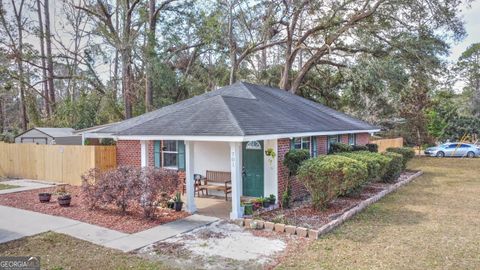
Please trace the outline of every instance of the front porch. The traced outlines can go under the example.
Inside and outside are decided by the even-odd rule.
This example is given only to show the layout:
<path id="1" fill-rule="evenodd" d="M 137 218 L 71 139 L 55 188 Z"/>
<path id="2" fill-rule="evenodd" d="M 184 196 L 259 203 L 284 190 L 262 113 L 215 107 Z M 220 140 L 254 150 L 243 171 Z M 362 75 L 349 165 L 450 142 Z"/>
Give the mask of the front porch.
<path id="1" fill-rule="evenodd" d="M 226 219 L 234 219 L 241 218 L 244 212 L 241 206 L 241 200 L 243 196 L 250 197 L 267 197 L 271 194 L 278 195 L 277 157 L 266 156 L 265 149 L 272 149 L 275 153 L 277 150 L 277 140 L 266 140 L 264 141 L 238 142 L 206 141 L 183 141 L 182 150 L 177 153 L 179 157 L 184 156 L 184 162 L 183 166 L 185 174 L 185 193 L 183 198 L 186 203 L 186 211 Z M 232 188 L 227 195 L 221 190 L 208 190 L 208 196 L 201 192 L 199 197 L 195 187 L 195 175 L 207 176 L 207 171 L 223 172 L 229 179 L 228 185 Z M 154 155 L 162 155 L 158 157 L 153 157 L 154 160 L 163 160 L 167 157 L 156 151 L 152 154 L 148 152 L 153 141 L 141 141 L 142 165 L 147 166 Z M 224 183 L 208 182 L 208 185 L 224 185 Z M 174 151 L 169 150 L 166 155 Z"/>

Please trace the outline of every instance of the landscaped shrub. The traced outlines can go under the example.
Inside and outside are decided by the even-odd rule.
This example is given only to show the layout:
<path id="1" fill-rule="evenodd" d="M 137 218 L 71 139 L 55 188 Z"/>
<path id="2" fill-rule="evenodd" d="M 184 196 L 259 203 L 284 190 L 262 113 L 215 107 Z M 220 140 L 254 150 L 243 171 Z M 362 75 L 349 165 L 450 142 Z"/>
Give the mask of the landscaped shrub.
<path id="1" fill-rule="evenodd" d="M 298 169 L 302 163 L 306 160 L 310 158 L 310 154 L 308 150 L 302 149 L 291 149 L 285 154 L 283 162 L 283 165 L 287 167 L 289 171 L 290 175 L 296 175 Z"/>
<path id="2" fill-rule="evenodd" d="M 150 168 L 144 168 L 141 172 L 141 180 L 140 189 L 137 197 L 137 201 L 142 208 L 146 218 L 155 219 L 156 217 L 156 211 L 158 208 L 162 194 L 173 194 L 177 189 L 179 181 L 178 180 L 178 175 L 175 171 L 169 170 Z"/>
<path id="3" fill-rule="evenodd" d="M 370 153 L 371 152 L 377 153 L 378 151 L 378 145 L 374 143 L 369 143 L 365 145 Z"/>
<path id="4" fill-rule="evenodd" d="M 383 176 L 382 180 L 385 182 L 390 183 L 395 181 L 400 175 L 403 170 L 403 156 L 400 154 L 392 152 L 384 152 L 386 153 L 381 154 L 389 159 L 389 160 L 385 174 Z"/>
<path id="5" fill-rule="evenodd" d="M 105 172 L 101 172 L 95 169 L 89 171 L 82 176 L 82 193 L 84 201 L 90 209 L 102 206 L 115 205 L 124 213 L 133 204 L 137 204 L 142 207 L 145 217 L 154 219 L 156 215 L 156 210 L 165 193 L 169 195 L 173 193 L 178 187 L 178 175 L 176 172 L 161 169 L 147 168 L 142 169 L 128 166 L 123 166 L 116 169 Z"/>
<path id="6" fill-rule="evenodd" d="M 380 154 L 366 151 L 358 151 L 360 152 L 341 153 L 337 154 L 340 155 L 345 156 L 356 160 L 365 163 L 367 167 L 368 171 L 368 175 L 367 182 L 377 180 L 382 178 L 386 171 L 389 160 L 384 156 Z"/>
<path id="7" fill-rule="evenodd" d="M 297 177 L 305 186 L 311 194 L 314 207 L 318 209 L 327 207 L 328 202 L 340 195 L 344 195 L 362 185 L 366 180 L 368 174 L 367 170 L 367 166 L 363 163 L 350 158 L 338 155 L 329 155 L 307 160 L 299 168 Z"/>
<path id="8" fill-rule="evenodd" d="M 352 145 L 352 151 L 368 151 L 368 150 L 367 146 L 363 145 Z"/>
<path id="9" fill-rule="evenodd" d="M 81 187 L 82 191 L 83 201 L 87 205 L 89 209 L 94 209 L 102 197 L 99 191 L 97 180 L 100 181 L 99 179 L 103 176 L 99 169 L 92 169 L 87 172 L 81 176 L 82 182 Z"/>
<path id="10" fill-rule="evenodd" d="M 352 146 L 348 144 L 340 143 L 332 143 L 330 146 L 330 153 L 350 152 L 353 150 Z"/>
<path id="11" fill-rule="evenodd" d="M 114 204 L 124 213 L 134 200 L 136 199 L 139 194 L 139 189 L 141 184 L 140 175 L 140 170 L 130 166 L 121 166 L 116 169 L 105 172 L 98 183 L 99 190 L 102 194 L 102 202 L 105 204 Z"/>
<path id="12" fill-rule="evenodd" d="M 289 208 L 291 197 L 291 193 L 290 178 L 297 174 L 297 170 L 304 161 L 310 158 L 310 154 L 308 150 L 302 149 L 291 149 L 284 155 L 283 165 L 287 167 L 289 171 L 289 175 L 287 180 L 286 187 L 282 194 L 281 200 L 281 204 L 282 208 Z"/>
<path id="13" fill-rule="evenodd" d="M 387 148 L 386 151 L 388 152 L 392 152 L 397 153 L 402 155 L 403 157 L 402 169 L 405 170 L 408 162 L 410 160 L 415 156 L 415 152 L 412 148 L 408 147 L 401 147 L 397 148 Z"/>

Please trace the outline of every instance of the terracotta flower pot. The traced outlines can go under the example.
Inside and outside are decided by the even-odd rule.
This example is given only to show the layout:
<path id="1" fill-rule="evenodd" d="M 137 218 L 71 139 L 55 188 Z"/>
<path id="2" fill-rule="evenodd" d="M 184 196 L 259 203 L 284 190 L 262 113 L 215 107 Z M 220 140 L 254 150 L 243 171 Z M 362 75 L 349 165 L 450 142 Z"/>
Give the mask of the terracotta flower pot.
<path id="1" fill-rule="evenodd" d="M 39 201 L 42 203 L 46 203 L 50 202 L 51 198 L 51 193 L 45 192 L 43 192 L 38 194 L 39 196 Z"/>
<path id="2" fill-rule="evenodd" d="M 69 194 L 65 195 L 62 195 L 57 198 L 58 204 L 63 207 L 69 207 L 71 202 L 71 195 L 67 195 Z"/>

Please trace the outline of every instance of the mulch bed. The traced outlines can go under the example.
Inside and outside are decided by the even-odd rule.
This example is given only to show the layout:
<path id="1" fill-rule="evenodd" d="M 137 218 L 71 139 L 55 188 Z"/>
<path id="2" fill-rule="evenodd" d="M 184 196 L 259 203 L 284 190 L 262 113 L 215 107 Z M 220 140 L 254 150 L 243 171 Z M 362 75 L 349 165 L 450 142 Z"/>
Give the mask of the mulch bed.
<path id="1" fill-rule="evenodd" d="M 81 191 L 80 187 L 68 186 L 67 190 L 72 196 L 71 207 L 62 207 L 58 205 L 56 195 L 52 194 L 52 200 L 48 203 L 40 203 L 38 197 L 38 193 L 43 192 L 49 192 L 54 193 L 56 189 L 55 187 L 34 190 L 0 195 L 0 205 L 8 206 L 57 216 L 61 216 L 88 223 L 97 225 L 126 233 L 136 233 L 156 226 L 183 218 L 190 214 L 182 211 L 178 212 L 168 209 L 159 209 L 156 220 L 145 219 L 142 211 L 139 206 L 133 206 L 127 210 L 127 214 L 122 214 L 117 208 L 111 208 L 90 210 L 87 206 L 82 203 Z"/>
<path id="2" fill-rule="evenodd" d="M 357 205 L 361 202 L 379 193 L 388 187 L 398 182 L 404 180 L 417 172 L 415 171 L 407 171 L 402 173 L 400 177 L 393 183 L 385 183 L 379 182 L 371 183 L 362 189 L 361 193 L 340 197 L 332 201 L 325 210 L 317 210 L 313 208 L 310 199 L 295 202 L 291 208 L 287 209 L 278 209 L 262 213 L 254 216 L 254 218 L 259 218 L 268 221 L 309 228 L 312 229 L 316 229 L 336 218 Z"/>

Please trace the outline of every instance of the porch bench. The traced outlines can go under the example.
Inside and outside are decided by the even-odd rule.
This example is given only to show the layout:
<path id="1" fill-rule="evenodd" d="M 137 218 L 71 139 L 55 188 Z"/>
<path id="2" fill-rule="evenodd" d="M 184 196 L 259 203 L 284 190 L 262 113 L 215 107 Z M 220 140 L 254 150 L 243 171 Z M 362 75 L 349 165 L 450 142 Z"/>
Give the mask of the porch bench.
<path id="1" fill-rule="evenodd" d="M 206 176 L 204 180 L 204 184 L 203 184 L 199 186 L 199 190 L 204 190 L 206 191 L 206 195 L 208 195 L 208 190 L 213 190 L 224 191 L 225 195 L 225 199 L 227 202 L 228 198 L 226 194 L 231 193 L 232 186 L 231 188 L 231 173 L 229 172 L 215 171 L 211 171 L 207 170 L 206 172 Z"/>

